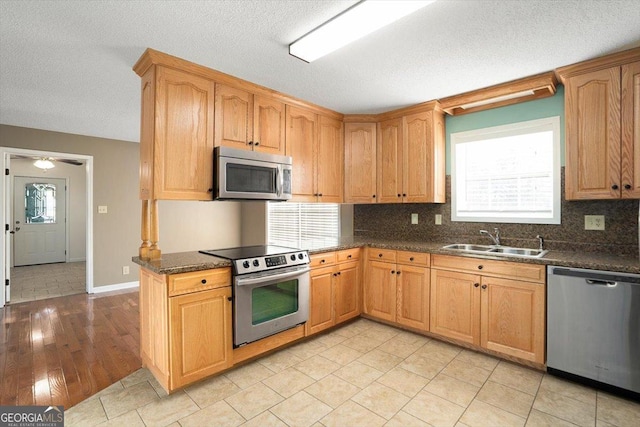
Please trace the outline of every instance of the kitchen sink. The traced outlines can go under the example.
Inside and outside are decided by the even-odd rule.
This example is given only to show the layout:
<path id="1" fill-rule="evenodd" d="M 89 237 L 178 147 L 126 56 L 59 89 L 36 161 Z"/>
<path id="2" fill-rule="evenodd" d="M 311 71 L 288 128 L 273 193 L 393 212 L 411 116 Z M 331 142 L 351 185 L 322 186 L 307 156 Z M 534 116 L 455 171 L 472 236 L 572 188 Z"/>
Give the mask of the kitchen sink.
<path id="1" fill-rule="evenodd" d="M 468 253 L 475 253 L 500 256 L 524 257 L 527 258 L 542 258 L 548 251 L 544 250 L 525 248 L 518 248 L 502 246 L 475 245 L 471 244 L 452 244 L 443 247 L 442 249 L 453 250 Z"/>

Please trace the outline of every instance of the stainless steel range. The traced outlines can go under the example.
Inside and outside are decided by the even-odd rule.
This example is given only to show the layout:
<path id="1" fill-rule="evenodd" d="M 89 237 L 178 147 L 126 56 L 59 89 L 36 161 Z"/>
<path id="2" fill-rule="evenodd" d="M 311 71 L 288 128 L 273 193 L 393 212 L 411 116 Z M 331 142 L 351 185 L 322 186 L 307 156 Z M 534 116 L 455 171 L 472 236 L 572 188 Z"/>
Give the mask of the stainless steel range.
<path id="1" fill-rule="evenodd" d="M 252 246 L 200 251 L 202 253 L 231 260 L 233 267 L 233 304 L 234 346 L 238 347 L 296 326 L 307 321 L 309 308 L 309 258 L 308 251 L 278 246 L 268 245 L 266 246 Z"/>

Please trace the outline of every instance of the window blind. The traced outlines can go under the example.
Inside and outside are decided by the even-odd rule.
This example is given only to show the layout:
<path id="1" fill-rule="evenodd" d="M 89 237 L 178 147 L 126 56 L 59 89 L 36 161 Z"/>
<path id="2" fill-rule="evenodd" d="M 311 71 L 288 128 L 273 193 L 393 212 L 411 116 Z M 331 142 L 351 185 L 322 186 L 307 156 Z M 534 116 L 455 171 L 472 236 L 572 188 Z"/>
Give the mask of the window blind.
<path id="1" fill-rule="evenodd" d="M 307 249 L 314 249 L 338 244 L 340 232 L 340 213 L 338 204 L 302 203 L 284 202 L 286 203 L 268 203 L 268 244 Z"/>

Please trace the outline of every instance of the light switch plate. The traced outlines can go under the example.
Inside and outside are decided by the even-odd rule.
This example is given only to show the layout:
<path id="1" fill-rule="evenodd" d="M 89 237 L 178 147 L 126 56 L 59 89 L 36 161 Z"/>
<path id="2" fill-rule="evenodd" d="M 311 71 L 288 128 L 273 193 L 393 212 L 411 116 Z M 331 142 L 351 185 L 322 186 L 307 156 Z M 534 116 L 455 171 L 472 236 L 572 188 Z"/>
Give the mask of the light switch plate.
<path id="1" fill-rule="evenodd" d="M 101 214 L 106 214 L 107 212 L 107 206 L 98 206 L 98 213 Z"/>
<path id="2" fill-rule="evenodd" d="M 605 230 L 605 215 L 585 215 L 585 230 Z"/>
<path id="3" fill-rule="evenodd" d="M 418 214 L 416 213 L 412 213 L 411 216 L 411 224 L 418 224 Z"/>
<path id="4" fill-rule="evenodd" d="M 442 215 L 440 214 L 436 214 L 435 217 L 435 225 L 442 225 Z"/>

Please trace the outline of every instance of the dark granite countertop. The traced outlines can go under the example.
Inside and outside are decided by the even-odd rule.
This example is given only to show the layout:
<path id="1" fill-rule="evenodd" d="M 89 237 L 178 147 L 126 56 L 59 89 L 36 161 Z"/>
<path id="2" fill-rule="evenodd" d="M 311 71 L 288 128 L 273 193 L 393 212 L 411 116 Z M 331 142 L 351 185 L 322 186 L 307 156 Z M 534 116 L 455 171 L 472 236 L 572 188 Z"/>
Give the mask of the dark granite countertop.
<path id="1" fill-rule="evenodd" d="M 542 258 L 527 258 L 503 256 L 494 256 L 478 254 L 467 254 L 456 251 L 441 249 L 448 243 L 435 242 L 399 241 L 352 237 L 347 237 L 334 244 L 330 244 L 320 249 L 315 249 L 308 251 L 312 254 L 367 246 L 379 248 L 422 252 L 488 259 L 535 264 L 552 265 L 640 274 L 640 260 L 636 257 L 618 256 L 607 253 L 590 252 L 550 251 Z M 151 261 L 142 261 L 137 257 L 131 258 L 134 262 L 147 269 L 159 274 L 173 274 L 232 266 L 228 260 L 195 252 L 181 252 L 183 253 L 163 254 L 161 260 Z"/>

